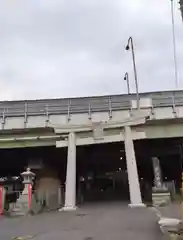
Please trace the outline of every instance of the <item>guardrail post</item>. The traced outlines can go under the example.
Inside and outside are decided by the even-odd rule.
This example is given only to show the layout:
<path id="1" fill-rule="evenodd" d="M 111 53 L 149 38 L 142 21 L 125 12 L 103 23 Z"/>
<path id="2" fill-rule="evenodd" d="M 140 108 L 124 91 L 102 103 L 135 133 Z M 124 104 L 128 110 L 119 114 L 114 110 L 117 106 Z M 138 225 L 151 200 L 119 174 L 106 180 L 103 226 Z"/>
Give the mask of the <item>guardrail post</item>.
<path id="1" fill-rule="evenodd" d="M 89 121 L 90 120 L 92 119 L 91 110 L 91 103 L 89 103 L 88 113 L 89 117 Z"/>
<path id="2" fill-rule="evenodd" d="M 70 121 L 71 117 L 70 110 L 71 104 L 71 100 L 69 100 L 68 103 L 68 121 Z"/>
<path id="3" fill-rule="evenodd" d="M 109 117 L 111 120 L 112 116 L 112 101 L 110 95 L 108 100 L 109 104 Z"/>
<path id="4" fill-rule="evenodd" d="M 2 118 L 2 129 L 4 129 L 5 119 L 5 109 L 4 107 Z"/>
<path id="5" fill-rule="evenodd" d="M 155 111 L 153 103 L 151 109 L 151 114 L 154 119 L 155 116 Z"/>
<path id="6" fill-rule="evenodd" d="M 172 99 L 172 103 L 173 113 L 175 116 L 176 117 L 177 117 L 176 106 L 175 100 L 175 96 L 173 92 Z"/>
<path id="7" fill-rule="evenodd" d="M 26 102 L 25 101 L 24 110 L 24 128 L 26 128 L 27 119 L 27 115 L 28 107 Z"/>
<path id="8" fill-rule="evenodd" d="M 46 127 L 49 122 L 49 108 L 48 104 L 46 104 L 45 108 L 46 114 L 46 118 L 45 125 Z"/>

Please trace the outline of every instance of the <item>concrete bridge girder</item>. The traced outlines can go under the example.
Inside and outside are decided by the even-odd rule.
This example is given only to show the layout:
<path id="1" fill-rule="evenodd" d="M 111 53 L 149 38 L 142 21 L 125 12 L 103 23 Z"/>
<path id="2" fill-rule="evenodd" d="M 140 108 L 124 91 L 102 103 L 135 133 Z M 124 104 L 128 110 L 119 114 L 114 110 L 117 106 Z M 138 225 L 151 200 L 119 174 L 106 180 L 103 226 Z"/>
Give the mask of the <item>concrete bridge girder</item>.
<path id="1" fill-rule="evenodd" d="M 123 130 L 125 126 L 132 126 L 132 136 L 133 140 L 142 139 L 164 138 L 179 137 L 183 137 L 183 119 L 177 118 L 171 119 L 157 120 L 149 119 L 149 116 L 145 115 L 140 115 L 142 116 L 138 116 L 120 121 L 101 122 L 102 134 L 99 138 L 95 138 L 93 130 L 94 131 L 96 123 L 92 124 L 84 125 L 70 125 L 69 129 L 67 125 L 63 125 L 54 129 L 52 125 L 49 129 L 53 129 L 52 131 L 47 133 L 47 129 L 41 133 L 37 134 L 34 128 L 34 134 L 22 133 L 12 135 L 10 134 L 6 135 L 6 130 L 3 135 L 0 136 L 0 148 L 5 148 L 18 147 L 48 146 L 50 145 L 58 147 L 67 147 L 68 142 L 67 140 L 69 132 L 76 132 L 76 145 L 87 145 L 100 143 L 117 142 L 124 141 L 124 130 Z"/>

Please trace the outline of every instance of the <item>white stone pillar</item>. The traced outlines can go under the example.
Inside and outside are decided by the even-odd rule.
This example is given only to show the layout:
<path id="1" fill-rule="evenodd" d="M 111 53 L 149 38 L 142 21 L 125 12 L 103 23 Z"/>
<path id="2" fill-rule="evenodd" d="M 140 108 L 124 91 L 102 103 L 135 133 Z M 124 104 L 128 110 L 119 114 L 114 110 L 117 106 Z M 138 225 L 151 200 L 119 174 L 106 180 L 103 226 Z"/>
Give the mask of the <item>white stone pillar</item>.
<path id="1" fill-rule="evenodd" d="M 124 131 L 125 139 L 125 147 L 126 159 L 128 175 L 129 188 L 130 194 L 130 199 L 131 203 L 128 205 L 131 207 L 143 207 L 145 206 L 142 202 L 140 187 L 138 173 L 136 161 L 134 146 L 132 137 L 131 128 L 130 126 L 125 126 L 125 133 Z"/>
<path id="2" fill-rule="evenodd" d="M 68 149 L 67 164 L 66 183 L 65 199 L 65 203 L 64 210 L 68 210 L 67 211 L 76 209 L 76 136 L 73 132 L 69 134 L 68 141 Z"/>

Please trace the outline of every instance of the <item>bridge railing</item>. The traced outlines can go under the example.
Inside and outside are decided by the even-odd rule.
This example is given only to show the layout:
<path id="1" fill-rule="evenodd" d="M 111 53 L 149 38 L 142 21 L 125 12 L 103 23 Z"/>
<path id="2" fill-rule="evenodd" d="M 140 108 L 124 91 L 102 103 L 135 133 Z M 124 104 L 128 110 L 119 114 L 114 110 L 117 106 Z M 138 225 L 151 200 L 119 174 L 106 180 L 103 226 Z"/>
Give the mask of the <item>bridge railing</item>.
<path id="1" fill-rule="evenodd" d="M 0 115 L 1 117 L 26 116 L 46 115 L 59 114 L 85 113 L 117 110 L 130 109 L 131 107 L 131 101 L 130 97 L 124 99 L 119 96 L 114 97 L 108 96 L 109 97 L 93 98 L 74 99 L 68 100 L 64 99 L 39 101 L 27 101 L 23 102 L 23 101 L 14 103 L 10 102 L 4 102 L 0 103 Z"/>
<path id="2" fill-rule="evenodd" d="M 0 102 L 0 118 L 21 116 L 23 117 L 44 115 L 47 116 L 55 114 L 62 114 L 69 115 L 77 113 L 88 113 L 89 115 L 93 112 L 100 112 L 104 111 L 113 112 L 111 111 L 130 109 L 132 108 L 132 100 L 135 99 L 135 95 L 116 95 L 112 96 L 94 97 L 87 98 L 63 99 L 43 100 L 39 100 L 7 102 Z M 152 108 L 163 107 L 174 107 L 178 106 L 183 105 L 183 94 L 179 93 L 159 94 L 153 94 L 146 96 L 152 99 Z"/>
<path id="3" fill-rule="evenodd" d="M 183 94 L 177 93 L 173 93 L 168 95 L 162 95 L 164 94 L 160 95 L 160 94 L 156 96 L 157 95 L 153 96 L 152 97 L 152 103 L 153 107 L 169 107 L 174 106 L 174 107 L 183 105 Z"/>

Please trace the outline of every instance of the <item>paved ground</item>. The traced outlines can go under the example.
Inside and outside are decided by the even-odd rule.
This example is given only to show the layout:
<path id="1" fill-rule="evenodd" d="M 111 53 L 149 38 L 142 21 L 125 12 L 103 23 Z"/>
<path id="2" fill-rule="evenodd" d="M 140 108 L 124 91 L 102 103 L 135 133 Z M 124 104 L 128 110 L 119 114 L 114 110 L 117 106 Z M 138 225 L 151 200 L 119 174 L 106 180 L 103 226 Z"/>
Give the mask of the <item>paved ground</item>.
<path id="1" fill-rule="evenodd" d="M 177 202 L 178 203 L 173 202 L 175 203 L 172 203 L 168 205 L 163 207 L 161 207 L 157 208 L 159 209 L 163 217 L 174 218 L 182 219 L 181 218 L 181 204 Z"/>
<path id="2" fill-rule="evenodd" d="M 47 213 L 35 216 L 9 219 L 10 218 L 1 218 L 0 223 L 0 240 L 9 240 L 19 236 L 34 236 L 34 240 L 123 240 L 162 240 L 164 239 L 157 224 L 157 219 L 154 212 L 151 210 L 146 208 L 142 209 L 129 209 L 126 204 L 116 203 L 106 203 L 108 204 L 89 205 L 77 210 L 73 212 L 57 212 Z"/>

